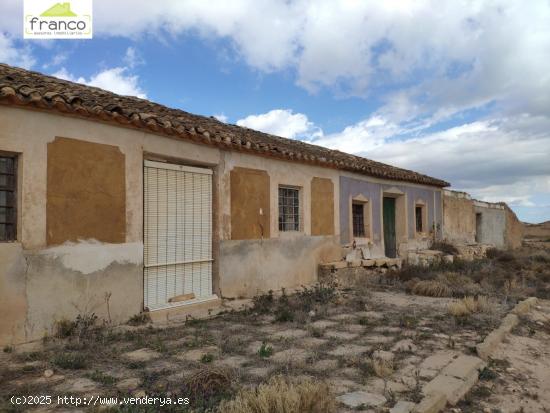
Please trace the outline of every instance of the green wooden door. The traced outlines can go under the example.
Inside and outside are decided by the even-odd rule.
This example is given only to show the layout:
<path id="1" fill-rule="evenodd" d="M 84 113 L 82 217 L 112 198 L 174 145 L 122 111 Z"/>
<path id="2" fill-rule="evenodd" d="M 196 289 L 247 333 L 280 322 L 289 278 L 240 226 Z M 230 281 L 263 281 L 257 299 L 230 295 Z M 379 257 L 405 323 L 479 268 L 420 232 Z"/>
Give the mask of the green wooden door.
<path id="1" fill-rule="evenodd" d="M 391 198 L 383 197 L 383 221 L 384 239 L 385 253 L 386 257 L 395 258 L 396 256 L 396 241 L 395 218 L 395 198 Z"/>

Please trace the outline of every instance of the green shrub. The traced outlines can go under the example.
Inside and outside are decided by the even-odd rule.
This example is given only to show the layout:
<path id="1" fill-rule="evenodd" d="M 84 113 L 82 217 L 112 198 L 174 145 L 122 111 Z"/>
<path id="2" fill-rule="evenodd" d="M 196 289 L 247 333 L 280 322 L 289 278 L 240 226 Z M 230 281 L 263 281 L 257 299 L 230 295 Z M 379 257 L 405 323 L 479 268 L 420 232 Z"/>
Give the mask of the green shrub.
<path id="1" fill-rule="evenodd" d="M 87 377 L 91 379 L 92 380 L 105 385 L 111 385 L 115 383 L 116 383 L 117 379 L 114 377 L 104 373 L 98 370 L 94 370 L 94 372 L 87 374 Z"/>
<path id="2" fill-rule="evenodd" d="M 87 361 L 84 355 L 77 353 L 61 353 L 56 355 L 52 361 L 54 365 L 64 369 L 74 369 L 72 370 L 82 369 L 87 367 Z"/>
<path id="3" fill-rule="evenodd" d="M 273 353 L 273 348 L 264 342 L 258 351 L 258 355 L 262 358 L 269 358 Z"/>
<path id="4" fill-rule="evenodd" d="M 208 352 L 201 357 L 201 362 L 205 364 L 210 363 L 214 360 L 214 356 Z"/>

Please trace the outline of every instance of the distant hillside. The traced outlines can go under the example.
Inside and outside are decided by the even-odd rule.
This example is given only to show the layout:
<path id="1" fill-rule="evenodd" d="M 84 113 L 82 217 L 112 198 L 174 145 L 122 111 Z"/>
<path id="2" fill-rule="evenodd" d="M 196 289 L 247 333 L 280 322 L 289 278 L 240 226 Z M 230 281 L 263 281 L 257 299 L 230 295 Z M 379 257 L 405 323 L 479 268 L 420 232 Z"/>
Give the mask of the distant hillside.
<path id="1" fill-rule="evenodd" d="M 550 221 L 546 221 L 538 224 L 523 223 L 524 233 L 524 238 L 539 239 L 550 239 Z"/>

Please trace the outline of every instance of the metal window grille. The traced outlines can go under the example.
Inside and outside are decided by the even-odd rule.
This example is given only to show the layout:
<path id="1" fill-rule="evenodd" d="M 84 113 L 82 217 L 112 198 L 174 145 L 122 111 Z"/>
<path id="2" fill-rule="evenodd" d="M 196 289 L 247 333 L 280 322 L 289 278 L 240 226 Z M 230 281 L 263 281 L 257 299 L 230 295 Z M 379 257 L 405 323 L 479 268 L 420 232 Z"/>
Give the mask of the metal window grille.
<path id="1" fill-rule="evenodd" d="M 16 201 L 17 197 L 16 193 L 17 181 L 16 170 L 17 172 L 17 158 L 14 156 L 8 156 L 0 155 L 0 242 L 5 241 L 16 241 L 17 218 Z"/>
<path id="2" fill-rule="evenodd" d="M 364 204 L 352 204 L 352 213 L 353 233 L 354 237 L 365 237 L 364 213 Z"/>
<path id="3" fill-rule="evenodd" d="M 422 220 L 423 210 L 422 206 L 416 206 L 415 208 L 416 228 L 416 232 L 423 232 L 423 224 Z"/>
<path id="4" fill-rule="evenodd" d="M 279 187 L 279 231 L 300 231 L 300 218 L 299 195 L 299 189 L 287 187 Z"/>

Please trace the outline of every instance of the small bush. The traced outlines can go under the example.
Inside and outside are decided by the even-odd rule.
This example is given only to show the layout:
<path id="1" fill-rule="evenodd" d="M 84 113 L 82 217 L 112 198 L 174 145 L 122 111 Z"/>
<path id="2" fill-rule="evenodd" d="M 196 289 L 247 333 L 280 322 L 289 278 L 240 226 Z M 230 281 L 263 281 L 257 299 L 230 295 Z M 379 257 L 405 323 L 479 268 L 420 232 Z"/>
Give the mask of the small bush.
<path id="1" fill-rule="evenodd" d="M 459 253 L 458 249 L 452 244 L 444 241 L 434 241 L 431 246 L 430 249 L 440 251 L 448 255 L 458 255 Z"/>
<path id="2" fill-rule="evenodd" d="M 394 367 L 393 366 L 393 361 L 380 358 L 374 358 L 372 361 L 372 366 L 373 370 L 378 377 L 383 378 L 389 377 L 393 372 Z"/>
<path id="3" fill-rule="evenodd" d="M 85 356 L 81 354 L 75 353 L 60 353 L 55 356 L 53 360 L 53 364 L 61 368 L 66 369 L 70 369 L 74 370 L 86 368 L 87 362 Z"/>
<path id="4" fill-rule="evenodd" d="M 76 322 L 65 319 L 55 321 L 54 326 L 54 333 L 55 337 L 60 338 L 64 338 L 72 336 L 76 328 Z"/>
<path id="5" fill-rule="evenodd" d="M 111 385 L 115 383 L 116 383 L 117 379 L 114 377 L 97 370 L 94 371 L 86 376 L 92 380 L 105 385 Z"/>
<path id="6" fill-rule="evenodd" d="M 216 367 L 212 366 L 206 367 L 206 366 L 186 379 L 183 386 L 184 390 L 183 394 L 188 394 L 194 407 L 202 407 L 211 408 L 217 404 L 222 399 L 231 395 L 233 377 L 230 371 L 226 368 Z"/>
<path id="7" fill-rule="evenodd" d="M 201 357 L 201 362 L 205 364 L 210 363 L 214 360 L 214 356 L 208 352 Z"/>
<path id="8" fill-rule="evenodd" d="M 550 258 L 548 255 L 538 254 L 531 257 L 531 258 L 534 262 L 545 263 L 550 263 Z"/>
<path id="9" fill-rule="evenodd" d="M 145 362 L 139 361 L 133 361 L 129 362 L 125 365 L 130 369 L 138 369 L 140 370 L 145 368 L 146 364 Z"/>
<path id="10" fill-rule="evenodd" d="M 302 286 L 302 290 L 296 293 L 297 304 L 299 303 L 301 311 L 308 312 L 312 310 L 316 304 L 326 305 L 335 299 L 337 295 L 337 291 L 334 287 L 323 284 L 316 284 L 309 288 Z"/>
<path id="11" fill-rule="evenodd" d="M 467 276 L 458 273 L 452 272 L 441 274 L 436 278 L 447 285 L 451 290 L 453 296 L 459 297 L 470 296 L 474 296 L 480 294 L 482 290 L 481 286 L 473 281 L 472 279 Z"/>
<path id="12" fill-rule="evenodd" d="M 89 332 L 93 329 L 96 323 L 98 318 L 94 313 L 89 314 L 78 315 L 74 321 L 72 321 L 65 319 L 59 320 L 54 323 L 54 328 L 56 338 L 65 338 L 75 336 L 79 338 L 83 338 L 87 337 Z"/>
<path id="13" fill-rule="evenodd" d="M 515 256 L 511 253 L 507 251 L 502 250 L 495 248 L 490 248 L 486 250 L 486 255 L 488 259 L 496 260 L 502 262 L 509 262 L 514 261 L 516 260 Z"/>
<path id="14" fill-rule="evenodd" d="M 419 295 L 435 297 L 448 297 L 452 296 L 452 290 L 444 283 L 438 280 L 422 280 L 415 283 L 412 287 L 412 294 Z"/>
<path id="15" fill-rule="evenodd" d="M 459 318 L 468 316 L 475 313 L 489 312 L 492 308 L 490 302 L 486 296 L 480 296 L 476 298 L 472 297 L 466 297 L 453 303 L 449 304 L 448 309 L 449 313 L 455 317 Z"/>
<path id="16" fill-rule="evenodd" d="M 219 407 L 219 413 L 332 413 L 336 411 L 336 402 L 330 388 L 326 383 L 305 379 L 300 380 L 294 379 L 287 379 L 281 376 L 275 376 L 266 383 L 260 385 L 255 389 L 242 389 L 233 400 L 222 402 Z"/>
<path id="17" fill-rule="evenodd" d="M 129 319 L 127 323 L 128 324 L 133 326 L 137 326 L 146 324 L 151 322 L 151 318 L 150 317 L 149 312 L 143 312 L 136 314 Z"/>
<path id="18" fill-rule="evenodd" d="M 252 301 L 253 301 L 252 311 L 259 314 L 266 314 L 270 313 L 272 309 L 275 302 L 274 292 L 271 290 L 266 294 L 264 294 L 253 297 Z"/>
<path id="19" fill-rule="evenodd" d="M 391 270 L 386 273 L 391 275 L 395 274 L 400 281 L 405 282 L 415 279 L 424 280 L 433 278 L 434 274 L 430 268 L 418 265 L 406 264 L 401 269 L 397 270 Z"/>
<path id="20" fill-rule="evenodd" d="M 264 342 L 258 351 L 258 355 L 262 358 L 269 358 L 273 353 L 273 348 Z"/>
<path id="21" fill-rule="evenodd" d="M 6 345 L 8 346 L 4 346 L 3 351 L 5 353 L 12 353 L 14 349 L 13 346 L 12 346 Z"/>
<path id="22" fill-rule="evenodd" d="M 292 311 L 288 308 L 283 305 L 279 305 L 275 313 L 275 321 L 278 322 L 290 322 L 294 320 L 294 315 Z"/>

